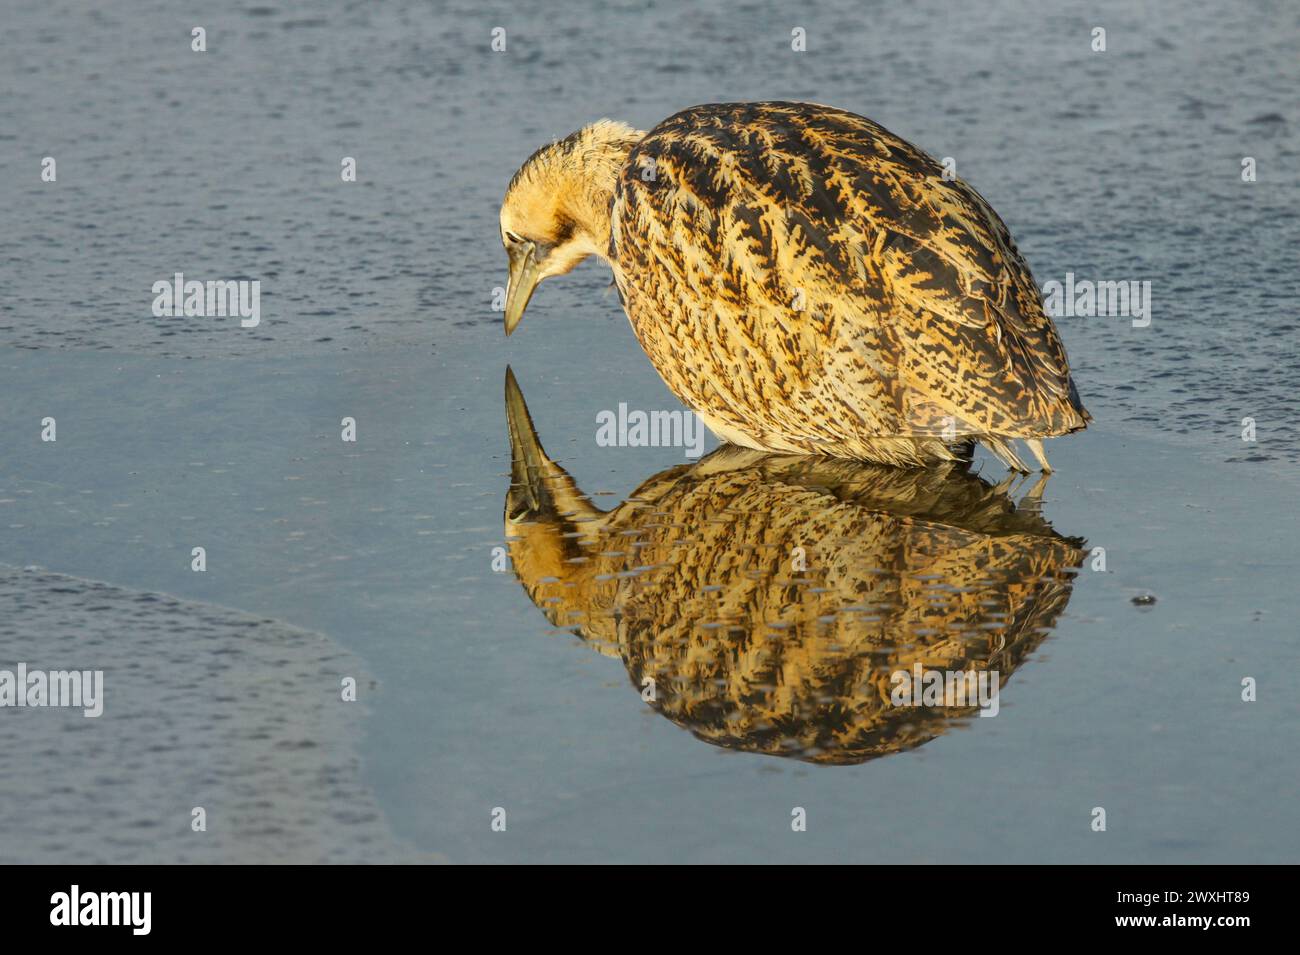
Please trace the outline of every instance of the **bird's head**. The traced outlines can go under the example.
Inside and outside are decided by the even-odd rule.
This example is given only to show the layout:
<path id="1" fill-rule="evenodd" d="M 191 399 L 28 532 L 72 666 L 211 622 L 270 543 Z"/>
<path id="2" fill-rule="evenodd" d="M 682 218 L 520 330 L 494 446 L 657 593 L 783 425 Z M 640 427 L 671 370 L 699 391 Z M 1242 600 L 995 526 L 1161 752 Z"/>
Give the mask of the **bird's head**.
<path id="1" fill-rule="evenodd" d="M 537 285 L 545 278 L 565 274 L 590 255 L 606 257 L 610 235 L 610 204 L 620 171 L 631 149 L 645 134 L 615 121 L 601 120 L 537 151 L 522 165 L 509 184 L 500 212 L 501 237 L 509 260 L 509 279 L 506 298 L 505 329 L 508 336 L 519 322 Z"/>

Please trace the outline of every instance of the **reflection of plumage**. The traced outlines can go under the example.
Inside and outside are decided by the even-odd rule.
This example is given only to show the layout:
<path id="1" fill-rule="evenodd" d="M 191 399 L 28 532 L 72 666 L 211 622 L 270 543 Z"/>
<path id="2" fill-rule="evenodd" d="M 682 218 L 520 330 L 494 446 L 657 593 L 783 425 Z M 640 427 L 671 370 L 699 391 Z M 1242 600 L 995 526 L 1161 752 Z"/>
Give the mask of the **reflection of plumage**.
<path id="1" fill-rule="evenodd" d="M 1024 468 L 1007 441 L 1023 437 L 1046 470 L 1040 439 L 1079 430 L 1089 420 L 1072 382 L 1066 354 L 1028 268 L 1003 222 L 979 195 L 920 150 L 865 118 L 838 109 L 799 103 L 737 103 L 694 107 L 671 117 L 645 134 L 606 120 L 536 153 L 512 180 L 500 217 L 512 265 L 506 329 L 514 328 L 537 281 L 567 271 L 587 253 L 607 259 L 637 338 L 670 388 L 726 441 L 766 451 L 816 453 L 896 464 L 928 464 L 965 455 L 972 440 L 982 441 L 1010 466 Z"/>
<path id="2" fill-rule="evenodd" d="M 605 513 L 595 508 L 541 448 L 514 380 L 507 376 L 507 403 L 512 449 L 512 483 L 506 500 L 506 530 L 514 569 L 530 598 L 555 626 L 574 630 L 602 653 L 620 657 L 637 690 L 653 680 L 656 710 L 704 740 L 726 747 L 827 763 L 851 763 L 921 744 L 972 710 L 958 707 L 910 708 L 891 705 L 889 676 L 918 662 L 928 669 L 997 671 L 1001 685 L 1050 630 L 1069 599 L 1073 569 L 1081 560 L 1080 542 L 1059 537 L 1033 509 L 1017 509 L 1001 490 L 953 467 L 914 472 L 815 457 L 777 456 L 727 447 L 692 466 L 674 467 L 647 480 L 621 505 Z"/>

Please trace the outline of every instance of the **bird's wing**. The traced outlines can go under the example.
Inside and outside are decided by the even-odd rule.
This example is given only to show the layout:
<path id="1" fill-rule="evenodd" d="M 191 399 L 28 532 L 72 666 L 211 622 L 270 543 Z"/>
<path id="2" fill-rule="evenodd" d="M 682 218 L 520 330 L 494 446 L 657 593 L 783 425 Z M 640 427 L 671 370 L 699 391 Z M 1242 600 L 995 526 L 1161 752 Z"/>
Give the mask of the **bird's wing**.
<path id="1" fill-rule="evenodd" d="M 934 434 L 939 433 L 1044 436 L 1078 429 L 1088 420 L 1071 383 L 1067 357 L 1028 268 L 999 217 L 972 188 L 945 177 L 940 163 L 868 119 L 844 111 L 807 104 L 767 103 L 698 107 L 669 118 L 638 143 L 622 172 L 614 201 L 611 259 L 620 264 L 627 283 L 652 297 L 665 295 L 647 276 L 666 276 L 681 290 L 713 293 L 720 316 L 729 301 L 741 328 L 759 349 L 774 344 L 808 360 L 820 340 L 821 374 L 843 383 L 845 361 L 857 368 L 861 395 L 839 395 L 846 411 L 880 433 Z M 893 421 L 869 420 L 884 405 L 892 408 Z M 759 313 L 774 328 L 751 328 Z M 773 372 L 798 374 L 797 363 Z"/>

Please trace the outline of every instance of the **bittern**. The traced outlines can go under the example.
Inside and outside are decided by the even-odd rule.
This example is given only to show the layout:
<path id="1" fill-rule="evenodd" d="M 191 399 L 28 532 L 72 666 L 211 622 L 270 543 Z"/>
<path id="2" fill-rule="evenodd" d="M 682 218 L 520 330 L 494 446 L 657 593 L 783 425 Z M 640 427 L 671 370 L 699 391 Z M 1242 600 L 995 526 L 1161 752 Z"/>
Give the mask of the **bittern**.
<path id="1" fill-rule="evenodd" d="M 1013 470 L 1027 470 L 1010 442 L 1022 438 L 1045 472 L 1050 470 L 1041 439 L 1084 429 L 1090 419 L 1072 382 L 1067 355 L 1028 267 L 1001 219 L 981 196 L 926 153 L 864 117 L 832 107 L 801 103 L 768 102 L 702 105 L 680 112 L 647 132 L 604 119 L 533 153 L 511 180 L 500 212 L 500 230 L 511 266 L 504 315 L 507 335 L 515 329 L 537 285 L 593 255 L 607 262 L 636 337 L 669 388 L 724 441 L 767 452 L 811 453 L 912 467 L 968 458 L 979 441 Z"/>
<path id="2" fill-rule="evenodd" d="M 918 746 L 975 713 L 973 705 L 897 705 L 898 674 L 915 670 L 981 676 L 999 690 L 1052 629 L 1071 596 L 1073 576 L 1084 557 L 1080 539 L 1061 537 L 1042 517 L 1035 500 L 1015 504 L 1006 493 L 951 463 L 921 470 L 723 447 L 692 466 L 673 467 L 644 481 L 622 505 L 601 512 L 542 447 L 512 374 L 507 373 L 506 393 L 512 477 L 505 508 L 505 531 L 513 569 L 528 596 L 554 626 L 574 632 L 600 653 L 621 659 L 633 687 L 657 712 L 704 741 L 727 748 L 829 764 L 851 764 Z"/>

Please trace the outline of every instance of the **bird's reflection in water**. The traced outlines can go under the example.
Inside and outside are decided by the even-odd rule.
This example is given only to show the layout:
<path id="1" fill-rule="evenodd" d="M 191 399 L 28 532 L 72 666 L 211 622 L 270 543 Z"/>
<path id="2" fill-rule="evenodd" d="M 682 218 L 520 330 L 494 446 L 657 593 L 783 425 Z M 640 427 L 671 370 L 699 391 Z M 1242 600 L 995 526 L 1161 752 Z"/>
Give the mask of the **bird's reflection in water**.
<path id="1" fill-rule="evenodd" d="M 507 370 L 506 397 L 513 476 L 506 500 L 506 533 L 514 570 L 530 598 L 555 626 L 572 630 L 602 654 L 621 658 L 634 688 L 661 714 L 706 742 L 732 749 L 828 764 L 851 764 L 918 746 L 979 711 L 975 705 L 899 705 L 900 674 L 984 672 L 995 694 L 1047 635 L 1068 603 L 1083 541 L 1061 537 L 1040 517 L 1036 488 L 1016 505 L 1005 491 L 959 469 L 904 470 L 829 459 L 764 454 L 725 446 L 692 466 L 673 467 L 646 480 L 624 503 L 607 512 L 596 508 L 543 449 L 512 374 Z"/>

